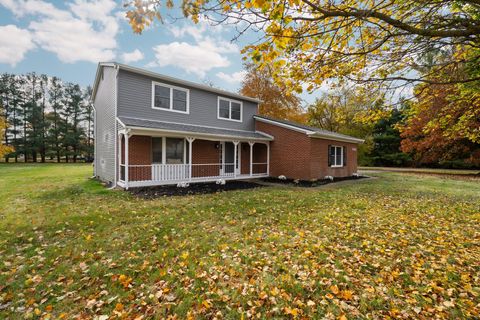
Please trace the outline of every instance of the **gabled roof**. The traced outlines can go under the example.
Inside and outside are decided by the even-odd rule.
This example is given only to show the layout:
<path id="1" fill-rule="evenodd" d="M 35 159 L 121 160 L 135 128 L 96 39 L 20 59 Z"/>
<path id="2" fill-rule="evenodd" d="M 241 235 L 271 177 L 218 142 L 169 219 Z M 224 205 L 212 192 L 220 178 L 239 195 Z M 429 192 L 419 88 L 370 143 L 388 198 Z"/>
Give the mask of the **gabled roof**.
<path id="1" fill-rule="evenodd" d="M 304 133 L 309 136 L 315 138 L 320 138 L 346 142 L 357 143 L 363 143 L 365 140 L 350 136 L 326 130 L 286 120 L 277 119 L 261 115 L 255 115 L 254 118 L 259 121 L 272 124 L 292 130 L 297 131 Z"/>
<path id="2" fill-rule="evenodd" d="M 194 125 L 158 121 L 119 116 L 118 119 L 122 125 L 127 128 L 145 130 L 153 130 L 171 133 L 178 133 L 184 135 L 203 136 L 212 138 L 235 139 L 246 139 L 270 141 L 274 139 L 270 136 L 259 132 L 251 131 L 235 130 Z"/>
<path id="3" fill-rule="evenodd" d="M 95 80 L 93 87 L 92 96 L 92 101 L 96 97 L 96 92 L 100 77 L 100 72 L 101 68 L 105 67 L 112 67 L 154 78 L 161 81 L 165 81 L 180 85 L 198 89 L 205 91 L 211 92 L 231 98 L 235 98 L 256 103 L 261 103 L 261 100 L 255 98 L 244 96 L 239 94 L 216 88 L 210 86 L 176 78 L 168 76 L 153 72 L 148 70 L 127 65 L 115 62 L 99 62 L 97 70 Z"/>

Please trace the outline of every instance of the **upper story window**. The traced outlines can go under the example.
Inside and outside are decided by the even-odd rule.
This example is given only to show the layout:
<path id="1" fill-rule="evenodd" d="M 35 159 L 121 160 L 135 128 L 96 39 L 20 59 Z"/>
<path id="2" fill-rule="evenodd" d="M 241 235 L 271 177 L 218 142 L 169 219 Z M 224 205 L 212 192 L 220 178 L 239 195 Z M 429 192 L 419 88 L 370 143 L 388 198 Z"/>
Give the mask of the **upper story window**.
<path id="1" fill-rule="evenodd" d="M 152 108 L 157 109 L 183 113 L 189 113 L 189 90 L 182 88 L 156 82 L 152 82 Z"/>
<path id="2" fill-rule="evenodd" d="M 219 119 L 223 119 L 228 120 L 240 122 L 242 121 L 242 112 L 243 106 L 242 102 L 226 98 L 218 97 L 218 107 L 217 116 Z"/>

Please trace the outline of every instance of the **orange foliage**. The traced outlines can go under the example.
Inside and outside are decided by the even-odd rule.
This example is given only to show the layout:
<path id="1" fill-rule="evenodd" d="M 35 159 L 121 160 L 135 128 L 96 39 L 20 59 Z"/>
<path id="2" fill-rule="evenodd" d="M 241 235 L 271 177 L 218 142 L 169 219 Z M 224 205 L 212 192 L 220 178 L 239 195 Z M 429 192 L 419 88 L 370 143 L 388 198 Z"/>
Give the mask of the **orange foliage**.
<path id="1" fill-rule="evenodd" d="M 301 99 L 296 95 L 287 93 L 287 90 L 275 84 L 272 77 L 271 73 L 265 69 L 259 70 L 252 64 L 246 65 L 247 74 L 244 79 L 240 93 L 246 96 L 253 97 L 262 100 L 262 102 L 259 107 L 259 114 L 275 118 L 294 121 L 302 123 L 307 123 L 307 115 L 301 107 Z"/>
<path id="2" fill-rule="evenodd" d="M 456 85 L 422 85 L 417 87 L 418 97 L 418 102 L 411 105 L 408 119 L 404 127 L 400 128 L 402 137 L 401 148 L 403 152 L 414 153 L 414 158 L 418 164 L 427 164 L 458 159 L 462 159 L 469 163 L 480 165 L 480 145 L 467 138 L 466 132 L 468 128 L 458 128 L 466 124 L 462 120 L 463 116 L 476 109 L 480 101 L 476 99 L 458 99 L 460 93 Z M 480 122 L 474 121 L 478 126 Z M 472 126 L 472 121 L 468 124 Z"/>

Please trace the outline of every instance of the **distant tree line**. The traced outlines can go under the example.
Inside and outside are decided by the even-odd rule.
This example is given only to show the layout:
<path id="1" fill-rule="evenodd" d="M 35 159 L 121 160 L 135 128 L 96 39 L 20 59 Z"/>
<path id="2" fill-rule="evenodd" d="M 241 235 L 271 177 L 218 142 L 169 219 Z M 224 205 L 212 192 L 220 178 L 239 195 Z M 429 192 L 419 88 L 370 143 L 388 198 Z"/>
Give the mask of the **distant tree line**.
<path id="1" fill-rule="evenodd" d="M 29 73 L 25 75 L 18 75 L 3 73 L 0 79 L 0 116 L 5 127 L 2 133 L 2 145 L 7 146 L 9 152 L 3 154 L 4 161 L 43 162 L 49 161 L 66 162 L 91 161 L 93 157 L 93 126 L 94 120 L 93 106 L 90 101 L 91 89 L 90 87 L 84 89 L 77 84 L 62 82 L 58 77 L 49 77 L 43 74 Z"/>

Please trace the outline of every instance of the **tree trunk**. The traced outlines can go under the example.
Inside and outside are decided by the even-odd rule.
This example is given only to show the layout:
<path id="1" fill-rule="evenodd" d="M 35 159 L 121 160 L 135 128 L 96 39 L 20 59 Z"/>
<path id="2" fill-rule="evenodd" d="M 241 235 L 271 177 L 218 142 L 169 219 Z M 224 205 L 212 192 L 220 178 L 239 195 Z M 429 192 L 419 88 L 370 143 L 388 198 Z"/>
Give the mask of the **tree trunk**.
<path id="1" fill-rule="evenodd" d="M 45 163 L 46 148 L 45 141 L 45 132 L 46 128 L 45 123 L 45 96 L 46 96 L 45 92 L 45 88 L 43 86 L 43 93 L 42 91 L 43 96 L 42 103 L 42 131 L 41 136 L 42 134 L 41 149 L 41 162 L 44 163 Z M 45 86 L 45 83 L 42 85 Z"/>

